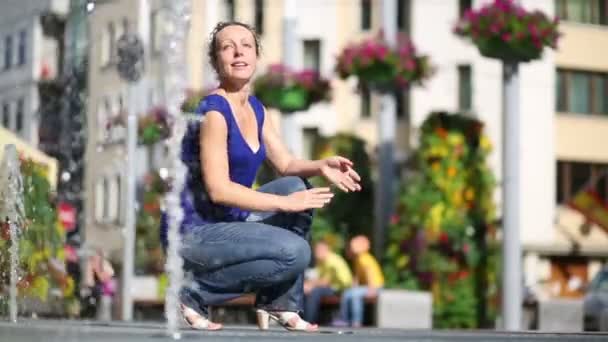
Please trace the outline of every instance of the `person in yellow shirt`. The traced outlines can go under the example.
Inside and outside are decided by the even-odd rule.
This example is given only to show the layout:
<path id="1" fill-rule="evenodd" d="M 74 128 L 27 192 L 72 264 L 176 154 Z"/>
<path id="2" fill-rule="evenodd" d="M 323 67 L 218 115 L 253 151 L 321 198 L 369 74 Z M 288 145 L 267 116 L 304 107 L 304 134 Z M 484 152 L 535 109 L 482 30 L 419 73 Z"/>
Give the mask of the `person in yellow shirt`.
<path id="1" fill-rule="evenodd" d="M 346 261 L 339 255 L 333 252 L 325 241 L 320 241 L 315 244 L 314 250 L 314 254 L 316 262 L 315 269 L 317 275 L 316 279 L 307 280 L 304 285 L 304 291 L 305 295 L 304 302 L 304 319 L 311 323 L 318 323 L 321 298 L 325 296 L 331 296 L 336 294 L 351 286 L 352 282 L 352 274 Z"/>
<path id="2" fill-rule="evenodd" d="M 377 296 L 378 292 L 384 285 L 384 277 L 379 264 L 372 254 L 369 253 L 370 245 L 369 239 L 362 234 L 351 239 L 349 246 L 349 252 L 353 259 L 354 272 L 355 274 L 353 287 L 344 291 L 342 295 L 340 307 L 340 319 L 333 324 L 338 325 L 349 325 L 353 327 L 359 327 L 363 324 L 364 310 L 364 301 L 366 297 L 372 297 Z"/>

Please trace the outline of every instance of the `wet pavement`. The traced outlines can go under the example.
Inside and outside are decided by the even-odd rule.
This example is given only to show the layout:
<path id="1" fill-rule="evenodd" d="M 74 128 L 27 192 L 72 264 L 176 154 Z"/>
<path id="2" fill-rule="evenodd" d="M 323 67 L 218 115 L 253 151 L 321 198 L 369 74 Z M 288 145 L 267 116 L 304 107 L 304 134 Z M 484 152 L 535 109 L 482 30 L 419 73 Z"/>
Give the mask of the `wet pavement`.
<path id="1" fill-rule="evenodd" d="M 442 341 L 580 341 L 608 341 L 608 333 L 558 333 L 478 331 L 414 330 L 384 329 L 371 328 L 351 330 L 341 330 L 333 328 L 322 328 L 321 333 L 296 333 L 288 332 L 279 327 L 273 327 L 268 331 L 261 332 L 254 326 L 227 326 L 224 330 L 215 332 L 204 332 L 182 329 L 180 340 L 189 341 L 199 340 L 216 341 L 277 341 L 282 340 L 313 341 L 423 341 L 427 342 Z M 151 341 L 173 341 L 166 333 L 164 323 L 144 322 L 127 323 L 123 322 L 102 323 L 91 321 L 43 320 L 34 320 L 22 319 L 18 323 L 0 322 L 0 342 L 38 342 L 107 341 L 128 342 Z"/>

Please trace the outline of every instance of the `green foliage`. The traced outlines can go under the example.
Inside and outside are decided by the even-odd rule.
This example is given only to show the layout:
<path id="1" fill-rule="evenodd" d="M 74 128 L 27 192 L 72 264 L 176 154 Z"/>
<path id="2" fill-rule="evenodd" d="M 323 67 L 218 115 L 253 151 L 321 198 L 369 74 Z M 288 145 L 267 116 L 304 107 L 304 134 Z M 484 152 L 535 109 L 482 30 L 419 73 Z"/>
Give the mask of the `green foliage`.
<path id="1" fill-rule="evenodd" d="M 364 234 L 370 237 L 373 227 L 373 209 L 374 188 L 371 176 L 371 164 L 370 159 L 365 149 L 365 141 L 353 135 L 347 134 L 339 134 L 329 138 L 319 138 L 315 148 L 316 152 L 316 158 L 320 159 L 336 155 L 340 155 L 353 161 L 356 170 L 361 177 L 361 184 L 362 188 L 361 192 L 345 193 L 337 190 L 334 197 L 329 205 L 318 212 L 326 218 L 330 224 L 334 226 L 337 231 L 344 231 L 348 237 L 359 234 Z M 327 185 L 323 179 L 316 180 L 318 185 Z"/>
<path id="2" fill-rule="evenodd" d="M 161 202 L 164 195 L 169 189 L 168 183 L 160 177 L 159 173 L 155 171 L 148 174 L 144 177 L 142 203 L 141 209 L 137 212 L 136 229 L 136 272 L 142 274 L 157 274 L 163 271 L 164 261 L 159 232 L 161 216 Z"/>
<path id="3" fill-rule="evenodd" d="M 53 191 L 47 178 L 45 167 L 29 160 L 21 160 L 21 169 L 23 180 L 24 224 L 20 227 L 19 254 L 19 268 L 20 280 L 18 284 L 19 296 L 34 297 L 42 301 L 48 301 L 51 289 L 58 289 L 68 305 L 70 300 L 74 298 L 74 280 L 63 270 L 64 256 L 65 232 L 58 219 L 53 196 Z M 0 222 L 4 231 L 0 240 L 0 269 L 9 270 L 10 261 L 9 250 L 11 243 L 6 222 Z M 0 276 L 1 284 L 8 284 L 10 276 L 9 272 L 2 272 Z"/>
<path id="4" fill-rule="evenodd" d="M 404 185 L 399 196 L 396 214 L 392 218 L 384 268 L 388 287 L 430 290 L 433 294 L 435 326 L 442 328 L 470 328 L 485 325 L 492 312 L 492 298 L 496 296 L 497 266 L 495 231 L 495 208 L 493 200 L 494 177 L 486 162 L 487 157 L 491 151 L 491 144 L 483 132 L 483 123 L 460 114 L 432 113 L 421 127 L 419 148 L 416 152 L 416 170 Z"/>

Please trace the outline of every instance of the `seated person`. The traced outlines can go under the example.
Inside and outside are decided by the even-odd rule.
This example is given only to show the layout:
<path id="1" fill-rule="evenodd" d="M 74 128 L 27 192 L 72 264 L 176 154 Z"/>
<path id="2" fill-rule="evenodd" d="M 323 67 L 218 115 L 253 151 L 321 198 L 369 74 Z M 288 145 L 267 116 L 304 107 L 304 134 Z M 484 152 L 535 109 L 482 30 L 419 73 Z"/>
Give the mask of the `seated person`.
<path id="1" fill-rule="evenodd" d="M 370 245 L 369 239 L 361 234 L 351 239 L 349 246 L 349 253 L 353 260 L 354 271 L 355 275 L 352 287 L 344 291 L 342 295 L 340 307 L 340 319 L 333 324 L 340 326 L 350 325 L 352 327 L 359 327 L 362 325 L 364 316 L 364 301 L 365 297 L 373 297 L 377 295 L 378 290 L 384 286 L 384 278 L 380 267 L 376 259 L 369 253 Z"/>
<path id="2" fill-rule="evenodd" d="M 316 261 L 315 270 L 317 275 L 316 279 L 305 280 L 304 289 L 305 295 L 304 316 L 305 320 L 312 323 L 318 323 L 320 303 L 323 296 L 329 296 L 334 295 L 351 286 L 352 280 L 352 275 L 347 263 L 341 256 L 333 252 L 325 241 L 320 241 L 315 244 L 314 251 L 314 256 Z"/>

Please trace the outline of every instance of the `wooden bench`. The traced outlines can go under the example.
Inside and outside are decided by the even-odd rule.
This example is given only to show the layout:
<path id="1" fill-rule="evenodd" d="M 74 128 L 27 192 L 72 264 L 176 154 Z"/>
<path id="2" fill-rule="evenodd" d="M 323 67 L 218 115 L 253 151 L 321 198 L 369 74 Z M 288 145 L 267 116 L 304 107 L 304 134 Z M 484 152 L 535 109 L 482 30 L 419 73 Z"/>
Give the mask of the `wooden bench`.
<path id="1" fill-rule="evenodd" d="M 213 319 L 220 322 L 235 324 L 251 324 L 255 322 L 255 314 L 253 308 L 255 297 L 254 295 L 245 295 L 223 303 L 219 305 L 215 305 L 210 308 Z M 164 308 L 164 300 L 159 299 L 151 300 L 142 300 L 134 299 L 134 306 L 135 318 L 140 320 L 149 319 L 162 319 Z M 322 297 L 321 301 L 320 320 L 322 324 L 329 324 L 339 307 L 340 301 L 340 296 L 335 295 Z M 365 297 L 365 303 L 367 307 L 365 322 L 368 326 L 375 324 L 375 312 L 374 308 L 377 304 L 377 297 Z"/>

